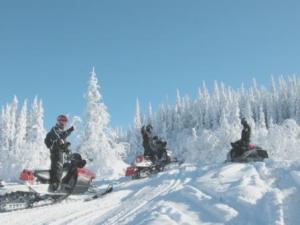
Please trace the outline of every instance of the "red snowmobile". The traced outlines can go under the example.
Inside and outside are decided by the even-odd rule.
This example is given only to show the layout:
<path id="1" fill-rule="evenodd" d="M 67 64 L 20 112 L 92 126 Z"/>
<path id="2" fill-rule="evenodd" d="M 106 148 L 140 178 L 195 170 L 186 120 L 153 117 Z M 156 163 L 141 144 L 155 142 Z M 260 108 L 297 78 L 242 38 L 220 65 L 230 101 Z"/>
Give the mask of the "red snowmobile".
<path id="1" fill-rule="evenodd" d="M 113 191 L 113 187 L 109 184 L 105 190 L 99 190 L 92 186 L 92 182 L 96 177 L 95 173 L 84 167 L 86 163 L 77 152 L 68 156 L 68 162 L 64 164 L 64 169 L 62 183 L 60 190 L 57 192 L 51 193 L 39 190 L 39 187 L 48 187 L 50 174 L 50 170 L 32 170 L 24 169 L 20 175 L 20 179 L 26 184 L 30 191 L 20 191 L 10 192 L 0 196 L 0 212 L 5 212 L 36 207 L 58 203 L 66 199 L 72 194 L 86 194 L 83 200 L 88 201 L 98 198 Z"/>
<path id="2" fill-rule="evenodd" d="M 173 168 L 183 163 L 183 161 L 178 161 L 176 157 L 175 157 L 171 154 L 171 150 L 166 152 L 168 153 L 159 160 L 152 161 L 148 158 L 143 155 L 138 155 L 135 160 L 131 165 L 131 166 L 127 168 L 125 175 L 125 176 L 130 177 L 133 179 L 145 178 L 151 176 L 149 175 L 155 174 L 159 172 Z"/>
<path id="3" fill-rule="evenodd" d="M 96 174 L 84 167 L 86 163 L 81 157 L 79 153 L 73 153 L 68 156 L 69 162 L 65 163 L 63 167 L 62 189 L 63 191 L 65 186 L 72 190 L 72 194 L 78 194 L 85 193 L 90 187 L 94 178 L 96 178 Z M 50 174 L 50 170 L 32 170 L 24 169 L 20 175 L 20 179 L 25 182 L 32 184 L 49 184 Z M 72 165 L 77 165 L 76 168 L 72 168 Z M 69 171 L 72 170 L 74 171 Z"/>

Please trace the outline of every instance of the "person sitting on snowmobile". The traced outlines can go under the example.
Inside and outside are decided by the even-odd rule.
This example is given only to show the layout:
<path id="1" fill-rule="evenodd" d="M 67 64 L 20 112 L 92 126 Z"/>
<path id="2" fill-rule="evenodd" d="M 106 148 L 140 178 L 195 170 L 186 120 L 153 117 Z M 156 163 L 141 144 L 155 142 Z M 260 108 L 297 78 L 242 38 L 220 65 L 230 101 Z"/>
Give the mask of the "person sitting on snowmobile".
<path id="1" fill-rule="evenodd" d="M 68 121 L 68 117 L 65 115 L 59 115 L 57 118 L 57 122 L 56 124 L 50 131 L 46 136 L 45 141 L 46 146 L 50 149 L 51 166 L 50 175 L 50 180 L 49 191 L 54 192 L 58 190 L 60 186 L 63 170 L 63 154 L 64 152 L 68 153 L 69 152 L 68 148 L 71 144 L 65 140 L 74 130 L 73 126 L 66 130 L 64 130 L 65 126 Z"/>
<path id="2" fill-rule="evenodd" d="M 155 158 L 158 160 L 167 160 L 167 143 L 168 142 L 164 141 L 156 136 L 153 139 L 152 145 L 153 143 L 152 149 L 154 149 Z"/>
<path id="3" fill-rule="evenodd" d="M 153 138 L 153 133 L 152 135 L 153 128 L 150 124 L 145 127 L 144 125 L 141 129 L 142 136 L 143 138 L 144 156 L 145 158 L 149 158 L 152 161 L 156 160 L 155 159 L 155 155 L 153 149 L 153 142 L 152 144 Z"/>
<path id="4" fill-rule="evenodd" d="M 242 155 L 242 154 L 248 150 L 248 147 L 250 143 L 251 132 L 251 128 L 249 124 L 247 122 L 245 118 L 242 118 L 241 123 L 243 126 L 242 134 L 241 135 L 241 139 L 233 143 L 231 143 L 231 145 L 233 149 L 232 153 L 233 153 L 232 157 L 238 157 Z"/>
<path id="5" fill-rule="evenodd" d="M 66 175 L 62 180 L 62 185 L 65 191 L 72 191 L 74 183 L 73 182 L 70 186 L 70 180 L 76 176 L 77 170 L 77 168 L 83 168 L 86 164 L 86 160 L 82 159 L 81 155 L 77 153 L 72 153 L 74 154 L 69 155 L 69 162 L 64 164 L 63 168 L 67 168 L 67 172 L 68 171 Z"/>

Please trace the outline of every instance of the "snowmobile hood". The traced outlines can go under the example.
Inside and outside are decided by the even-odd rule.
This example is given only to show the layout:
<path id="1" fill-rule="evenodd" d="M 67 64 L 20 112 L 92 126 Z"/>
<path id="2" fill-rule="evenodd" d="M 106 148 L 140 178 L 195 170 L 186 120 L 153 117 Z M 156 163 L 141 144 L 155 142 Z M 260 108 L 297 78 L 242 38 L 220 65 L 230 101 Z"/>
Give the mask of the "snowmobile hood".
<path id="1" fill-rule="evenodd" d="M 88 169 L 86 168 L 77 168 L 77 172 L 78 176 L 82 176 L 90 179 L 94 179 L 96 178 L 96 174 Z"/>
<path id="2" fill-rule="evenodd" d="M 23 181 L 34 181 L 34 174 L 32 170 L 24 169 L 20 174 L 20 175 L 19 179 Z"/>

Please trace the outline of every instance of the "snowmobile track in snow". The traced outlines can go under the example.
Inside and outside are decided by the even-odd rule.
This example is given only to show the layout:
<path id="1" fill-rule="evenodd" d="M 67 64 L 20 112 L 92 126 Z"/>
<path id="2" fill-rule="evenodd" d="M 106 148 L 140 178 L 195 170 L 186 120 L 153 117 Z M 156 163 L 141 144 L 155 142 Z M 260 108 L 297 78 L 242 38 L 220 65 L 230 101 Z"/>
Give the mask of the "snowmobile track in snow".
<path id="1" fill-rule="evenodd" d="M 74 224 L 90 223 L 94 223 L 106 225 L 123 224 L 131 218 L 137 211 L 145 206 L 150 203 L 158 197 L 163 195 L 169 192 L 177 187 L 181 183 L 175 180 L 171 183 L 168 182 L 157 185 L 155 188 L 151 187 L 143 187 L 141 190 L 134 194 L 134 197 L 131 198 L 129 197 L 120 205 L 107 211 L 104 215 L 99 215 L 95 209 L 89 210 L 87 211 L 79 217 L 74 218 L 74 217 L 70 220 L 67 219 L 63 222 L 71 225 Z M 58 223 L 57 225 L 62 223 Z"/>
<path id="2" fill-rule="evenodd" d="M 139 209 L 143 207 L 147 204 L 148 204 L 156 198 L 165 194 L 176 188 L 176 186 L 180 185 L 180 183 L 176 181 L 172 182 L 172 183 L 164 185 L 163 184 L 158 186 L 158 187 L 153 189 L 150 187 L 143 191 L 132 199 L 130 199 L 125 202 L 125 206 L 123 205 L 118 208 L 115 210 L 113 210 L 112 214 L 116 216 L 109 217 L 112 215 L 108 215 L 109 219 L 106 218 L 105 217 L 104 222 L 102 219 L 104 225 L 110 225 L 126 223 L 126 220 L 130 219 L 130 215 L 131 216 Z M 142 195 L 145 194 L 144 197 L 139 196 Z M 149 191 L 149 193 L 147 189 L 151 189 Z M 107 219 L 107 221 L 105 221 L 105 219 Z"/>

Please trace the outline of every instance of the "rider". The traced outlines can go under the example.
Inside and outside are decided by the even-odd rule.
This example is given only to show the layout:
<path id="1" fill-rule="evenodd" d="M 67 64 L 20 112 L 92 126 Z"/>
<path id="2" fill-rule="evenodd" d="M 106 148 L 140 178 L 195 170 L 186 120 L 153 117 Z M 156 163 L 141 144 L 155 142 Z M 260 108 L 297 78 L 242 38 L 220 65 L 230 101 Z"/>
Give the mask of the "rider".
<path id="1" fill-rule="evenodd" d="M 65 115 L 59 115 L 57 118 L 57 122 L 56 124 L 50 131 L 47 135 L 45 139 L 45 143 L 46 145 L 50 150 L 51 165 L 50 176 L 50 180 L 49 191 L 55 192 L 56 190 L 57 192 L 60 187 L 63 170 L 63 153 L 65 152 L 69 152 L 68 148 L 70 144 L 69 142 L 66 142 L 66 138 L 74 131 L 74 127 L 73 126 L 66 130 L 64 130 L 66 125 L 68 121 L 68 117 Z"/>
<path id="2" fill-rule="evenodd" d="M 153 133 L 153 128 L 151 124 L 150 124 L 145 127 L 144 125 L 141 129 L 142 136 L 143 138 L 144 156 L 148 158 L 152 161 L 156 160 L 155 159 L 154 151 L 153 150 L 152 146 L 153 136 L 152 131 Z"/>
<path id="3" fill-rule="evenodd" d="M 166 149 L 167 144 L 168 143 L 160 139 L 156 136 L 153 137 L 153 128 L 150 124 L 145 127 L 144 125 L 141 130 L 141 131 L 143 138 L 144 156 L 154 162 L 157 160 L 167 160 L 167 147 Z"/>
<path id="4" fill-rule="evenodd" d="M 164 141 L 156 136 L 153 139 L 153 148 L 157 159 L 160 160 L 167 160 L 167 143 L 168 142 Z"/>
<path id="5" fill-rule="evenodd" d="M 233 143 L 231 143 L 232 147 L 233 147 L 234 157 L 238 157 L 242 155 L 244 152 L 248 150 L 248 147 L 250 143 L 251 132 L 251 128 L 246 119 L 244 118 L 242 118 L 241 123 L 243 127 L 242 133 L 241 135 L 241 139 Z"/>

